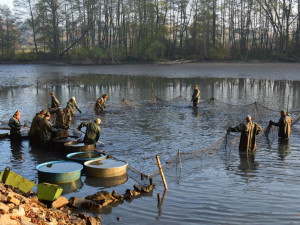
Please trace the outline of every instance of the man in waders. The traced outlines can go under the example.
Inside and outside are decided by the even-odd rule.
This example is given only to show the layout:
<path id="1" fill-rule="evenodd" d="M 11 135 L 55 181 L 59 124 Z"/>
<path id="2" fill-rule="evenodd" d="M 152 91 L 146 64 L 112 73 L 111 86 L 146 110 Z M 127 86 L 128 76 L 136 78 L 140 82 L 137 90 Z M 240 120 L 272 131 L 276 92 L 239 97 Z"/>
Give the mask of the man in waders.
<path id="1" fill-rule="evenodd" d="M 71 124 L 72 118 L 69 107 L 64 109 L 59 109 L 57 112 L 56 120 L 55 122 L 55 126 L 58 128 L 65 129 L 69 129 L 69 128 Z"/>
<path id="2" fill-rule="evenodd" d="M 21 131 L 21 126 L 20 119 L 21 113 L 18 109 L 10 119 L 8 125 L 10 128 L 10 135 L 11 139 L 21 139 L 21 134 L 20 129 Z"/>
<path id="3" fill-rule="evenodd" d="M 251 116 L 249 114 L 246 118 L 246 122 L 239 125 L 235 127 L 231 127 L 227 129 L 227 132 L 239 132 L 241 133 L 239 147 L 239 151 L 248 153 L 256 150 L 256 140 L 255 136 L 259 134 L 261 130 L 261 126 L 256 123 L 252 122 Z"/>
<path id="4" fill-rule="evenodd" d="M 45 117 L 46 112 L 45 110 L 41 110 L 40 112 L 36 114 L 32 120 L 32 121 L 29 133 L 30 141 L 37 142 L 39 141 L 39 124 L 42 119 L 43 121 L 44 115 Z"/>
<path id="5" fill-rule="evenodd" d="M 81 112 L 81 111 L 78 106 L 75 98 L 76 97 L 72 97 L 68 102 L 66 107 L 70 109 L 71 115 L 74 116 L 76 112 L 75 109 L 76 108 L 79 112 L 80 114 Z"/>
<path id="6" fill-rule="evenodd" d="M 56 137 L 60 138 L 61 137 L 68 137 L 69 135 L 68 130 L 70 127 L 72 119 L 72 118 L 69 107 L 64 109 L 58 109 L 56 113 L 55 128 L 57 128 Z"/>
<path id="7" fill-rule="evenodd" d="M 278 122 L 277 123 L 270 120 L 269 123 L 271 125 L 278 126 L 278 137 L 282 138 L 283 139 L 288 139 L 290 135 L 291 131 L 291 125 L 293 120 L 292 119 L 286 112 L 287 111 L 282 110 L 280 113 L 281 116 Z"/>
<path id="8" fill-rule="evenodd" d="M 193 102 L 193 107 L 197 107 L 200 101 L 200 93 L 199 86 L 197 85 L 194 86 L 194 91 L 192 97 L 191 102 Z"/>
<path id="9" fill-rule="evenodd" d="M 45 117 L 40 121 L 39 126 L 39 134 L 40 142 L 41 144 L 45 144 L 49 142 L 50 141 L 52 137 L 52 133 L 56 131 L 54 127 L 52 125 L 50 121 L 50 114 L 48 111 L 45 115 Z"/>
<path id="10" fill-rule="evenodd" d="M 84 143 L 95 144 L 98 142 L 100 136 L 101 130 L 100 125 L 101 123 L 101 119 L 99 117 L 92 122 L 83 122 L 78 126 L 78 130 L 80 131 L 82 127 L 86 127 L 86 130 L 84 138 Z"/>
<path id="11" fill-rule="evenodd" d="M 97 110 L 98 112 L 102 112 L 105 110 L 103 109 L 107 107 L 106 106 L 105 104 L 108 97 L 108 93 L 107 95 L 106 93 L 101 96 L 103 97 L 98 98 L 95 104 L 95 110 Z"/>
<path id="12" fill-rule="evenodd" d="M 51 109 L 57 109 L 60 105 L 60 103 L 56 97 L 55 98 L 54 92 L 52 92 L 50 93 L 51 99 Z"/>

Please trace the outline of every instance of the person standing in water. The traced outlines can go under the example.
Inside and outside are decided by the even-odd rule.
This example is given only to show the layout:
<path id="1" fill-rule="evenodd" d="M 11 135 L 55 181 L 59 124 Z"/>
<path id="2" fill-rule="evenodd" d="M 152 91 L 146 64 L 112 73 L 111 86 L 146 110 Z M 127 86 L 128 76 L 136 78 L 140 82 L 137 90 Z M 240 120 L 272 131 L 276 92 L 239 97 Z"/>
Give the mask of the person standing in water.
<path id="1" fill-rule="evenodd" d="M 199 86 L 197 85 L 194 86 L 194 91 L 192 97 L 191 102 L 193 102 L 193 107 L 197 107 L 200 101 L 200 93 L 201 93 L 199 89 Z"/>
<path id="2" fill-rule="evenodd" d="M 278 128 L 278 137 L 284 139 L 288 139 L 290 135 L 291 131 L 291 125 L 293 120 L 292 119 L 286 112 L 287 111 L 282 110 L 280 113 L 281 116 L 278 122 L 277 123 L 270 120 L 269 123 L 271 125 L 277 126 Z"/>
<path id="3" fill-rule="evenodd" d="M 241 133 L 239 147 L 239 151 L 249 153 L 247 152 L 255 151 L 256 149 L 256 134 L 257 136 L 260 132 L 262 130 L 260 125 L 252 121 L 252 119 L 250 115 L 249 114 L 246 118 L 246 119 L 245 123 L 242 123 L 235 127 L 231 127 L 227 129 L 227 132 L 239 132 Z"/>

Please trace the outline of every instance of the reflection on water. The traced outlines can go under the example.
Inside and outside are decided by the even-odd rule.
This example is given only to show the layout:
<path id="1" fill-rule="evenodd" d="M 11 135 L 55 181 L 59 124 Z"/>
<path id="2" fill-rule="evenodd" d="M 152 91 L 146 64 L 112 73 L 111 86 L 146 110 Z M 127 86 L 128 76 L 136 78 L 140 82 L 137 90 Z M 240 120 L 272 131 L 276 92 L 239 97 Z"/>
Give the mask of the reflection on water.
<path id="1" fill-rule="evenodd" d="M 22 140 L 20 139 L 16 139 L 14 140 L 10 140 L 11 151 L 13 158 L 12 164 L 13 162 L 14 164 L 14 162 L 18 164 L 23 162 L 24 160 L 23 155 Z"/>
<path id="2" fill-rule="evenodd" d="M 278 156 L 280 160 L 284 160 L 290 153 L 290 143 L 289 139 L 284 139 L 278 138 Z"/>
<path id="3" fill-rule="evenodd" d="M 240 165 L 237 167 L 246 174 L 249 173 L 253 170 L 257 169 L 258 165 L 258 162 L 255 161 L 256 151 L 256 150 L 252 151 L 248 152 L 250 153 L 244 152 L 239 152 L 240 160 Z"/>
<path id="4" fill-rule="evenodd" d="M 141 76 L 144 74 L 128 75 L 100 75 L 93 67 L 75 67 L 55 68 L 45 70 L 38 66 L 34 72 L 30 71 L 20 76 L 13 70 L 16 77 L 9 81 L 0 76 L 0 116 L 7 114 L 2 120 L 7 121 L 17 108 L 22 111 L 21 124 L 26 120 L 31 121 L 34 114 L 45 107 L 44 94 L 48 105 L 50 101 L 49 93 L 53 91 L 64 107 L 70 97 L 75 96 L 82 113 L 72 118 L 71 130 L 75 131 L 80 122 L 100 117 L 102 121 L 100 141 L 105 142 L 105 147 L 101 149 L 121 160 L 125 160 L 133 167 L 146 174 L 150 174 L 157 169 L 155 155 L 159 155 L 162 165 L 180 151 L 182 155 L 209 146 L 224 137 L 227 127 L 244 121 L 245 116 L 249 114 L 253 116 L 254 121 L 265 127 L 271 119 L 277 121 L 279 111 L 286 107 L 289 96 L 289 109 L 294 119 L 300 114 L 300 82 L 296 80 L 273 80 L 246 78 L 205 78 L 194 75 L 187 77 L 181 76 Z M 114 224 L 117 216 L 121 216 L 123 224 L 223 224 L 228 222 L 232 224 L 244 224 L 249 222 L 249 216 L 258 224 L 281 224 L 287 221 L 298 223 L 300 219 L 297 210 L 300 199 L 298 175 L 300 171 L 299 160 L 300 127 L 292 129 L 291 139 L 285 143 L 277 142 L 277 132 L 257 140 L 257 153 L 250 155 L 240 155 L 238 149 L 238 141 L 229 138 L 227 148 L 208 150 L 206 155 L 186 157 L 182 164 L 182 168 L 164 170 L 169 188 L 167 195 L 158 206 L 156 192 L 163 193 L 161 179 L 156 179 L 157 188 L 147 199 L 139 198 L 125 202 L 117 207 L 104 209 L 109 213 L 103 216 L 103 224 Z M 29 145 L 28 140 L 24 140 L 20 143 L 12 143 L 6 138 L 0 141 L 0 169 L 10 166 L 13 170 L 29 179 L 37 179 L 36 165 L 46 162 L 65 159 L 66 154 L 58 141 L 52 147 L 47 149 Z M 125 182 L 118 186 L 95 183 L 87 178 L 65 196 L 84 197 L 103 189 L 107 190 L 118 189 L 120 193 L 124 193 L 124 188 L 132 188 L 134 180 L 126 177 Z M 94 111 L 94 102 L 104 93 L 109 93 L 105 113 L 97 116 Z M 199 107 L 193 108 L 190 101 L 195 83 L 200 85 L 201 101 Z M 214 97 L 216 100 L 206 101 Z M 237 74 L 244 74 L 244 70 Z"/>
<path id="5" fill-rule="evenodd" d="M 81 179 L 80 177 L 79 179 L 78 179 L 74 181 L 65 183 L 61 183 L 59 184 L 63 189 L 62 195 L 63 194 L 65 194 L 72 193 L 77 190 L 81 188 L 82 188 L 83 184 L 82 180 Z"/>
<path id="6" fill-rule="evenodd" d="M 84 182 L 90 186 L 97 187 L 103 187 L 105 188 L 112 187 L 120 185 L 124 183 L 128 180 L 128 176 L 126 173 L 120 176 L 114 177 L 102 178 L 98 178 L 86 176 L 86 178 Z"/>

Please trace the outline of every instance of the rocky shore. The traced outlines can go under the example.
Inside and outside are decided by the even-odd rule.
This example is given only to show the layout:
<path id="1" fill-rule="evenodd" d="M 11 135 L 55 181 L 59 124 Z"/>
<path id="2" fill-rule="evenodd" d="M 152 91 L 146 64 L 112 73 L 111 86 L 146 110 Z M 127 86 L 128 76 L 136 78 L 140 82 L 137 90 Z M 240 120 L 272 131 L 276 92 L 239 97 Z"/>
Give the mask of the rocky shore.
<path id="1" fill-rule="evenodd" d="M 134 190 L 127 189 L 124 194 L 118 194 L 115 190 L 111 193 L 104 191 L 88 196 L 84 199 L 80 198 L 72 197 L 69 200 L 64 197 L 59 197 L 55 202 L 40 202 L 35 192 L 31 191 L 25 194 L 17 189 L 7 185 L 0 183 L 0 224 L 11 225 L 30 225 L 34 224 L 45 225 L 78 224 L 85 225 L 101 225 L 102 219 L 100 214 L 102 208 L 110 204 L 132 199 L 144 193 L 152 192 L 154 185 L 144 186 L 134 185 Z M 81 209 L 97 211 L 100 213 L 95 217 L 82 213 L 72 213 L 75 208 L 78 212 Z"/>

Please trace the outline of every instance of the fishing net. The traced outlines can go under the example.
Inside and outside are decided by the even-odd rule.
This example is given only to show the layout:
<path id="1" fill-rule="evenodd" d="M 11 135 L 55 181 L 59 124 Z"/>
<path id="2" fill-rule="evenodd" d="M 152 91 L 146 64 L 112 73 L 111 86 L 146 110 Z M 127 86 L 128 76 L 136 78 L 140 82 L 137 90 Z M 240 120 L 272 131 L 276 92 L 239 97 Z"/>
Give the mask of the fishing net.
<path id="1" fill-rule="evenodd" d="M 206 114 L 211 118 L 222 121 L 224 121 L 224 118 L 228 118 L 220 129 L 232 126 L 232 124 L 226 124 L 226 121 L 244 121 L 246 115 L 252 115 L 253 120 L 261 125 L 263 129 L 256 138 L 258 140 L 265 136 L 270 139 L 277 137 L 278 127 L 269 125 L 270 118 L 278 118 L 281 110 L 273 109 L 266 106 L 260 103 L 256 102 L 244 105 L 243 104 L 235 105 L 223 102 L 212 97 L 211 99 L 199 102 L 199 107 L 203 116 Z M 180 169 L 184 161 L 199 159 L 212 156 L 219 153 L 221 150 L 224 161 L 229 161 L 233 150 L 237 150 L 239 145 L 240 135 L 239 133 L 228 133 L 218 140 L 207 147 L 188 152 L 181 152 L 178 150 L 177 154 L 169 158 L 169 159 L 162 163 L 162 170 L 165 171 L 175 167 Z M 129 165 L 128 172 L 129 176 L 139 183 L 144 185 L 152 179 L 156 179 L 160 174 L 160 170 L 158 169 L 147 175 L 140 171 L 130 166 Z M 181 104 L 188 104 L 189 100 L 181 96 L 168 100 L 157 97 L 153 92 L 152 94 L 151 103 L 162 106 L 171 106 Z M 299 117 L 300 110 L 292 110 L 288 113 L 293 119 L 292 126 L 300 120 L 300 115 Z"/>
<path id="2" fill-rule="evenodd" d="M 249 104 L 232 104 L 213 98 L 210 99 L 201 101 L 198 107 L 201 111 L 202 116 L 218 121 L 222 121 L 222 123 L 216 123 L 214 129 L 225 131 L 229 127 L 233 125 L 228 121 L 239 121 L 241 122 L 245 120 L 245 115 L 252 115 L 252 119 L 264 128 L 257 138 L 258 140 L 266 135 L 269 139 L 273 139 L 277 137 L 278 128 L 274 126 L 269 126 L 269 122 L 270 118 L 278 118 L 280 113 L 280 109 L 273 109 L 258 102 L 254 102 Z M 189 160 L 201 159 L 212 156 L 220 152 L 224 160 L 229 162 L 233 151 L 238 149 L 240 134 L 238 133 L 230 133 L 221 137 L 216 141 L 208 146 L 188 152 L 180 152 L 178 149 L 178 153 L 161 163 L 163 171 L 167 171 L 172 168 L 181 168 L 182 164 L 183 163 Z M 187 99 L 180 95 L 172 99 L 166 100 L 155 95 L 152 90 L 151 100 L 145 103 L 136 103 L 132 100 L 126 99 L 121 99 L 119 106 L 125 109 L 128 107 L 132 108 L 143 107 L 146 105 L 154 106 L 173 107 L 190 106 L 191 104 L 190 99 Z M 129 165 L 127 171 L 129 177 L 141 185 L 148 185 L 152 179 L 156 178 L 160 173 L 159 169 L 149 174 L 147 174 Z M 300 110 L 293 110 L 295 109 L 289 111 L 289 115 L 293 118 L 293 125 L 297 123 L 300 119 Z M 75 129 L 76 119 L 72 120 L 73 128 L 71 134 L 81 136 L 81 132 Z M 92 112 L 85 117 L 88 121 L 94 114 Z M 8 119 L 2 118 L 3 121 Z"/>

